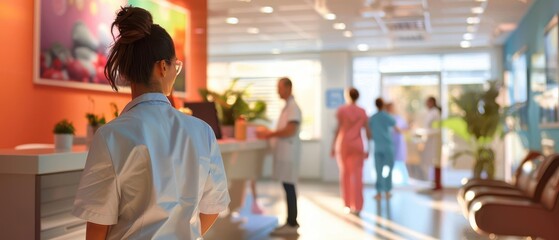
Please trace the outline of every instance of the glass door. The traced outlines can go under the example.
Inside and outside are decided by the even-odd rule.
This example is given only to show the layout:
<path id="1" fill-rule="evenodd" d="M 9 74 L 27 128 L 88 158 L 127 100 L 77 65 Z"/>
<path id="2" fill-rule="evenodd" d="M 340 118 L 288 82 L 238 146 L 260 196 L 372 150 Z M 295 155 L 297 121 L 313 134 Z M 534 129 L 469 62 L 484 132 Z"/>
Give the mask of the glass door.
<path id="1" fill-rule="evenodd" d="M 392 103 L 394 109 L 395 115 L 399 117 L 402 124 L 406 125 L 407 129 L 404 133 L 404 143 L 399 143 L 395 153 L 396 159 L 393 175 L 394 183 L 408 183 L 409 177 L 419 180 L 429 180 L 430 176 L 429 171 L 430 167 L 421 163 L 420 154 L 423 149 L 424 145 L 426 139 L 417 137 L 418 130 L 425 126 L 425 116 L 427 112 L 426 101 L 428 97 L 435 97 L 440 106 L 440 91 L 441 77 L 439 72 L 429 72 L 425 73 L 388 73 L 382 74 L 381 79 L 382 98 L 386 101 Z"/>

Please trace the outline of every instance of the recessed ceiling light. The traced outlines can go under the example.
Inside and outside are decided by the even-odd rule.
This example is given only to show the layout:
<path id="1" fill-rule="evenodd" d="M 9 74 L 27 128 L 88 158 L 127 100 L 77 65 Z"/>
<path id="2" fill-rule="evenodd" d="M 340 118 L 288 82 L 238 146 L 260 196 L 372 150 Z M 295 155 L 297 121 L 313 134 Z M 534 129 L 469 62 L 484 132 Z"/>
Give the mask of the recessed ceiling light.
<path id="1" fill-rule="evenodd" d="M 469 25 L 468 27 L 467 25 L 467 31 L 470 32 L 476 32 L 477 31 L 477 27 L 473 25 Z"/>
<path id="2" fill-rule="evenodd" d="M 467 19 L 467 23 L 470 24 L 479 24 L 480 22 L 480 18 L 478 17 L 468 17 Z"/>
<path id="3" fill-rule="evenodd" d="M 366 44 L 359 44 L 357 47 L 358 50 L 361 51 L 367 51 L 369 50 L 369 46 Z"/>
<path id="4" fill-rule="evenodd" d="M 265 6 L 260 8 L 260 12 L 265 13 L 273 13 L 274 11 L 273 7 L 269 6 Z"/>
<path id="5" fill-rule="evenodd" d="M 349 38 L 353 36 L 353 33 L 351 31 L 347 30 L 343 32 L 343 36 Z"/>
<path id="6" fill-rule="evenodd" d="M 478 2 L 486 2 L 488 0 L 475 0 Z"/>
<path id="7" fill-rule="evenodd" d="M 251 28 L 247 28 L 247 32 L 251 34 L 257 34 L 259 33 L 259 29 L 255 27 L 249 27 Z"/>
<path id="8" fill-rule="evenodd" d="M 231 24 L 237 24 L 239 23 L 239 19 L 235 17 L 229 17 L 226 19 L 226 23 Z"/>
<path id="9" fill-rule="evenodd" d="M 339 30 L 344 30 L 346 27 L 347 26 L 343 23 L 334 23 L 333 26 L 334 29 Z"/>
<path id="10" fill-rule="evenodd" d="M 251 0 L 238 0 L 241 2 L 251 2 Z"/>
<path id="11" fill-rule="evenodd" d="M 278 49 L 272 49 L 271 52 L 273 54 L 279 54 L 282 52 Z"/>
<path id="12" fill-rule="evenodd" d="M 474 14 L 482 14 L 484 12 L 484 8 L 482 7 L 475 7 L 471 9 L 471 12 Z"/>
<path id="13" fill-rule="evenodd" d="M 328 13 L 324 15 L 324 18 L 328 20 L 335 20 L 337 16 L 335 16 L 337 15 L 332 13 Z"/>
<path id="14" fill-rule="evenodd" d="M 471 43 L 468 41 L 461 41 L 460 44 L 461 47 L 464 48 L 469 48 L 471 47 Z"/>
<path id="15" fill-rule="evenodd" d="M 463 35 L 463 39 L 466 40 L 472 40 L 474 37 L 474 35 L 470 33 L 466 33 Z"/>

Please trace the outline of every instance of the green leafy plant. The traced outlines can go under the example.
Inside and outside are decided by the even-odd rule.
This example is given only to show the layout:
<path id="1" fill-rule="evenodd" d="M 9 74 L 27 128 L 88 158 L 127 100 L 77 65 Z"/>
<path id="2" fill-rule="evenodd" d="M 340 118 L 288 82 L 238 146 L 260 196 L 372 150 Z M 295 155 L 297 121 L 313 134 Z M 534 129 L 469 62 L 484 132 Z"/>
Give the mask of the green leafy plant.
<path id="1" fill-rule="evenodd" d="M 89 100 L 91 105 L 92 111 L 87 113 L 86 114 L 85 116 L 88 122 L 88 126 L 89 125 L 95 128 L 96 127 L 100 126 L 106 123 L 106 120 L 104 116 L 102 115 L 100 116 L 95 114 L 95 102 L 93 98 L 89 96 L 88 95 L 88 100 Z"/>
<path id="2" fill-rule="evenodd" d="M 55 124 L 53 131 L 54 134 L 72 134 L 72 136 L 75 132 L 75 129 L 72 123 L 65 119 L 62 120 Z"/>
<path id="3" fill-rule="evenodd" d="M 248 121 L 253 121 L 257 119 L 268 120 L 266 116 L 266 103 L 261 100 L 249 103 L 244 100 L 244 97 L 248 96 L 248 90 L 249 86 L 239 90 L 235 89 L 235 87 L 239 79 L 234 79 L 226 91 L 221 94 L 205 89 L 199 89 L 199 93 L 205 101 L 216 103 L 216 108 L 218 112 L 218 117 L 222 125 L 234 125 L 235 119 L 243 115 Z"/>
<path id="4" fill-rule="evenodd" d="M 110 104 L 113 116 L 115 117 L 113 118 L 117 118 L 119 115 L 119 110 L 117 104 L 113 102 L 110 103 Z"/>
<path id="5" fill-rule="evenodd" d="M 455 135 L 465 140 L 469 144 L 469 149 L 458 151 L 452 157 L 454 160 L 463 155 L 470 155 L 474 157 L 475 163 L 473 170 L 473 174 L 474 178 L 480 178 L 484 171 L 488 178 L 493 178 L 495 169 L 495 155 L 493 149 L 489 146 L 495 138 L 500 136 L 498 132 L 502 131 L 501 120 L 500 107 L 496 100 L 499 91 L 495 81 L 489 81 L 489 90 L 483 91 L 476 91 L 470 90 L 465 92 L 458 98 L 453 97 L 452 100 L 462 111 L 461 117 L 452 117 L 443 121 L 442 126 L 453 131 Z"/>
<path id="6" fill-rule="evenodd" d="M 88 120 L 88 124 L 92 126 L 93 127 L 97 127 L 102 125 L 106 123 L 106 120 L 104 116 L 99 116 L 92 113 L 86 113 L 86 119 Z"/>

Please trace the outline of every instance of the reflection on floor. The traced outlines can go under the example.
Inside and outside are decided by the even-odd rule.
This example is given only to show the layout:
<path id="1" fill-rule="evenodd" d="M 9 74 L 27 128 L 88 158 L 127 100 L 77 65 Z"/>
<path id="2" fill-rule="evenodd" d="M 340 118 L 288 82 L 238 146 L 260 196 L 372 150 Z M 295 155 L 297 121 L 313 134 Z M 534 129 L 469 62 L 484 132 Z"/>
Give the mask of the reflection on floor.
<path id="1" fill-rule="evenodd" d="M 265 215 L 254 215 L 250 213 L 251 198 L 247 197 L 244 207 L 238 214 L 234 213 L 228 217 L 222 216 L 206 236 L 206 240 L 223 239 L 272 240 L 297 239 L 301 240 L 330 239 L 349 239 L 353 240 L 370 239 L 417 239 L 421 240 L 444 239 L 490 239 L 485 236 L 480 236 L 472 230 L 460 212 L 456 199 L 457 189 L 447 189 L 438 192 L 422 191 L 420 187 L 403 186 L 395 188 L 391 199 L 373 200 L 374 186 L 367 186 L 365 190 L 365 205 L 360 217 L 343 213 L 343 204 L 339 196 L 338 185 L 333 183 L 303 182 L 298 185 L 299 213 L 298 220 L 301 226 L 299 230 L 299 236 L 285 237 L 270 237 L 269 233 L 279 224 L 283 224 L 286 218 L 286 212 L 282 187 L 279 183 L 268 181 L 258 182 L 258 200 L 264 211 Z M 524 239 L 511 237 L 498 237 L 498 239 Z"/>

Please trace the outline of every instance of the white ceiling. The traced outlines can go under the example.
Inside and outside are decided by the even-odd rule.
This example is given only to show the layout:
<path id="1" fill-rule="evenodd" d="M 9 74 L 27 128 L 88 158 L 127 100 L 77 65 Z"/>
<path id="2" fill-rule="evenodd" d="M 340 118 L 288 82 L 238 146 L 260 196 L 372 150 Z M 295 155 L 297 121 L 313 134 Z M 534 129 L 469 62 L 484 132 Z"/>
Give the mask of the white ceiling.
<path id="1" fill-rule="evenodd" d="M 209 56 L 252 54 L 261 54 L 341 50 L 358 51 L 358 44 L 366 44 L 370 50 L 393 50 L 443 48 L 460 48 L 465 34 L 471 32 L 473 39 L 469 42 L 472 47 L 487 47 L 501 44 L 511 30 L 511 24 L 515 24 L 520 20 L 531 4 L 533 0 L 489 0 L 485 2 L 478 0 L 209 0 L 209 17 L 208 21 L 209 35 Z M 337 30 L 333 28 L 333 23 L 345 23 L 346 30 Z M 236 17 L 240 21 L 236 24 L 226 24 L 227 17 Z M 471 17 L 479 17 L 479 24 L 468 24 L 467 19 Z M 275 10 L 271 13 L 263 13 L 259 10 L 268 5 Z M 328 20 L 324 17 L 328 12 L 336 15 L 336 20 Z M 484 11 L 480 14 L 471 13 L 474 7 L 481 7 Z M 351 37 L 344 37 L 344 31 L 351 31 Z"/>

